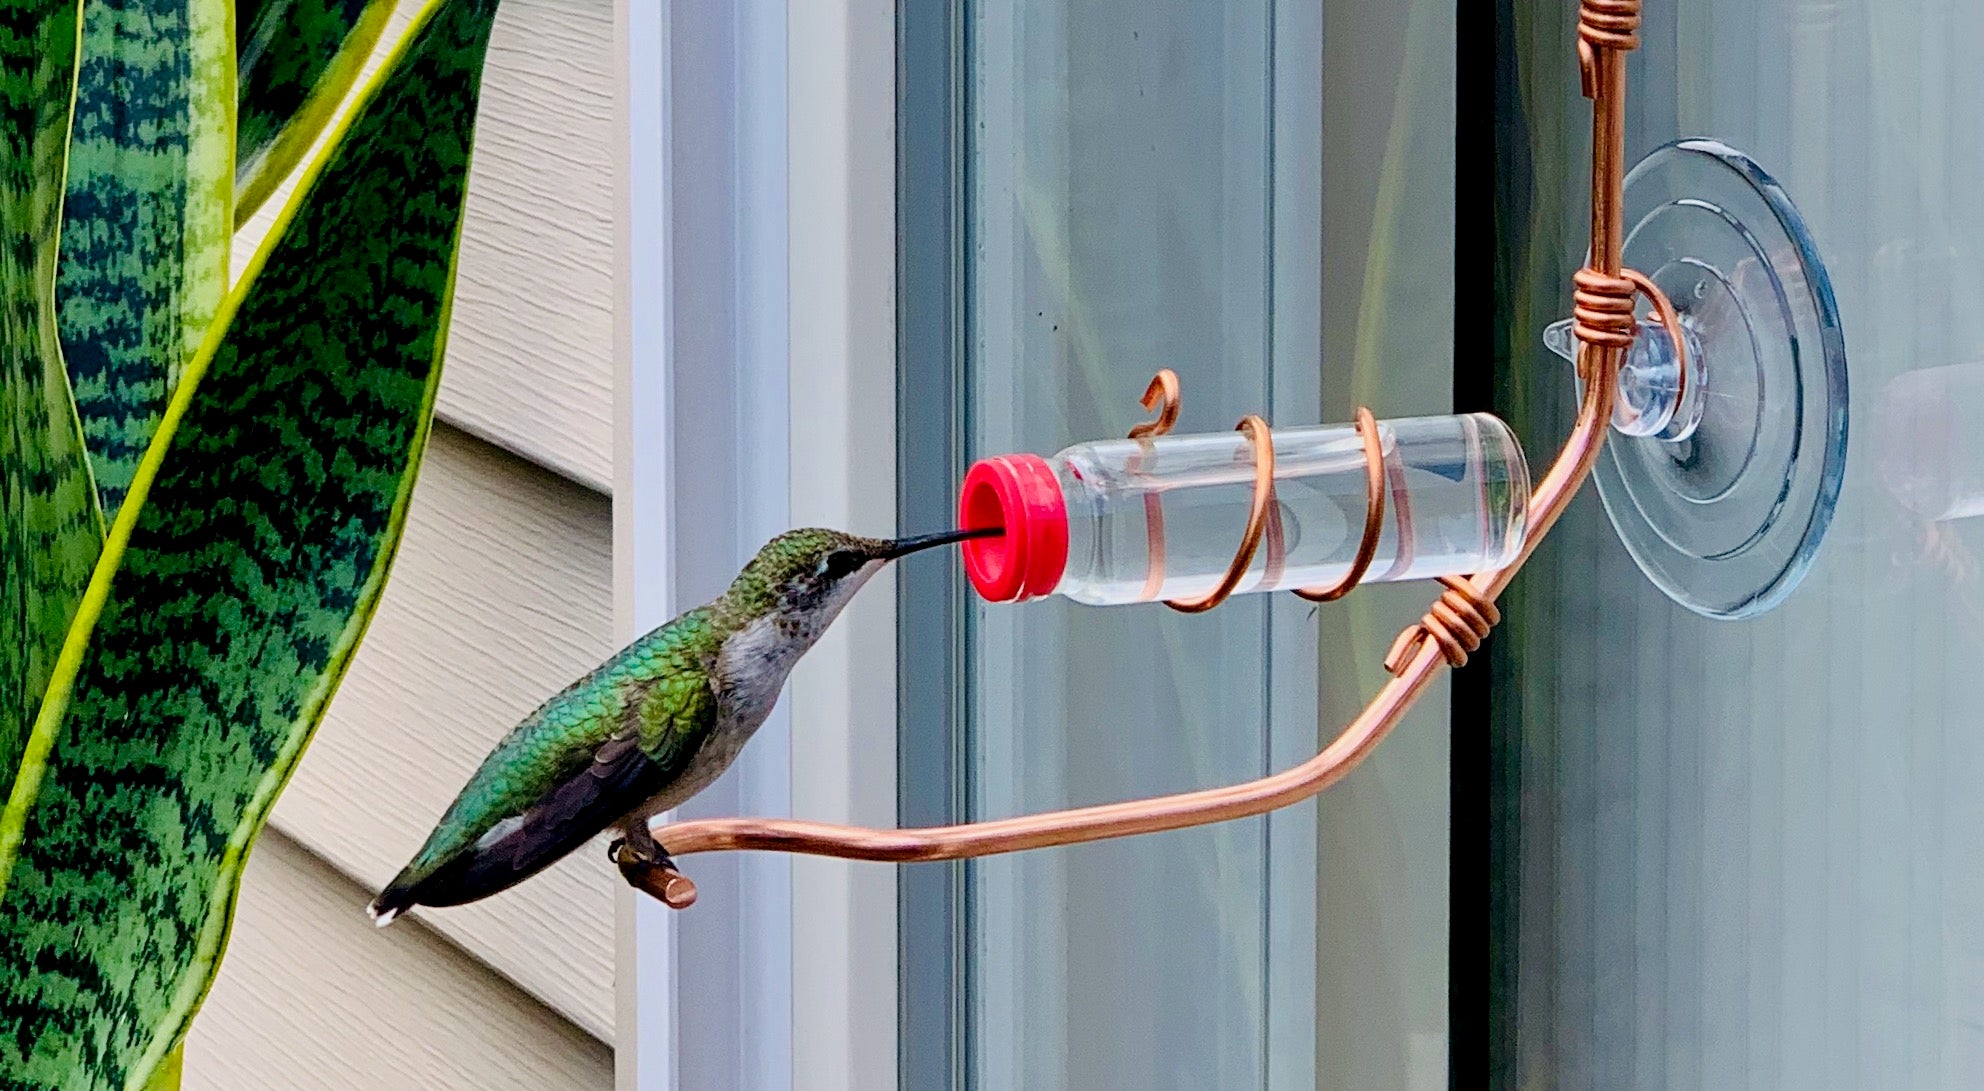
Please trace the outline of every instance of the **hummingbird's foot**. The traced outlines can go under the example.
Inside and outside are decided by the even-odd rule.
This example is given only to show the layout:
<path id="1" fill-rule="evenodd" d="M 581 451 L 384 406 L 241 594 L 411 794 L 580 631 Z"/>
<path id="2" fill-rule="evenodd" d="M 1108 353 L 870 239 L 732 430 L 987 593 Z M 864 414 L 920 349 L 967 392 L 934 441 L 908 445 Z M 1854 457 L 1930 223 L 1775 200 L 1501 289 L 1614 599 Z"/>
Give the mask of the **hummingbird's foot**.
<path id="1" fill-rule="evenodd" d="M 671 856 L 653 837 L 644 821 L 625 828 L 626 837 L 615 839 L 609 847 L 609 856 L 630 884 L 645 891 L 676 910 L 686 908 L 696 900 L 695 884 L 681 873 Z"/>
<path id="2" fill-rule="evenodd" d="M 653 837 L 645 821 L 629 825 L 624 831 L 626 836 L 613 839 L 608 846 L 609 860 L 617 864 L 628 864 L 672 870 L 679 870 L 670 855 Z"/>

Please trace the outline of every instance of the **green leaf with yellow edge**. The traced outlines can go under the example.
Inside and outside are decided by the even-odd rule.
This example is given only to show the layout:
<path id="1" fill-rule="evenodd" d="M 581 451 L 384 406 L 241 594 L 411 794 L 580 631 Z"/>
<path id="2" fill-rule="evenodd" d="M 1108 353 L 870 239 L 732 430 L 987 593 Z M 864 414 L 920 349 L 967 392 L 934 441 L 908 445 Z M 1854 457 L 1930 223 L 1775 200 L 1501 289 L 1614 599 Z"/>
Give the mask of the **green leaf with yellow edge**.
<path id="1" fill-rule="evenodd" d="M 79 6 L 75 0 L 0 0 L 0 270 L 0 778 L 11 778 L 102 542 L 102 526 L 82 435 L 70 395 L 57 337 L 54 285 L 71 98 L 75 81 Z"/>
<path id="2" fill-rule="evenodd" d="M 0 1072 L 24 1086 L 90 1090 L 141 1086 L 179 1044 L 218 967 L 245 858 L 350 660 L 386 580 L 428 431 L 447 322 L 480 79 L 496 0 L 432 0 L 347 120 L 334 151 L 314 163 L 179 385 L 114 524 L 65 645 L 0 826 Z"/>
<path id="3" fill-rule="evenodd" d="M 181 1086 L 183 1070 L 184 1041 L 182 1041 L 150 1075 L 145 1085 L 145 1091 L 178 1091 Z"/>
<path id="4" fill-rule="evenodd" d="M 238 77 L 238 118 L 235 223 L 244 225 L 288 176 L 328 124 L 358 76 L 385 27 L 394 5 L 391 0 L 240 0 L 235 5 Z"/>
<path id="5" fill-rule="evenodd" d="M 185 363 L 197 351 L 226 292 L 232 219 L 234 99 L 231 18 L 229 0 L 90 0 L 83 8 L 83 43 L 70 142 L 57 290 L 62 348 L 105 517 L 114 517 Z"/>

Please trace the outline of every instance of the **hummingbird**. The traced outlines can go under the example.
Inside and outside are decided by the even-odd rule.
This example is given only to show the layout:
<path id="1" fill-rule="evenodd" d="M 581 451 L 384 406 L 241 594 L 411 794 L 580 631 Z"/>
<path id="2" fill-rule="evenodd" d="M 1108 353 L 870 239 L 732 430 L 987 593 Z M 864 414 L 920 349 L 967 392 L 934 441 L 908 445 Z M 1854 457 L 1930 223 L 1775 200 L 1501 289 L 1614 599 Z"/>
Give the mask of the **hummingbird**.
<path id="1" fill-rule="evenodd" d="M 693 797 L 722 774 L 769 715 L 793 667 L 862 586 L 890 561 L 921 550 L 1003 533 L 997 526 L 891 540 L 860 537 L 828 529 L 791 530 L 766 543 L 718 599 L 682 614 L 637 640 L 540 706 L 498 742 L 447 810 L 412 860 L 371 903 L 367 911 L 381 928 L 414 905 L 453 907 L 493 895 L 529 878 L 611 827 L 618 828 L 608 856 L 663 868 L 674 865 L 650 832 L 649 819 Z"/>

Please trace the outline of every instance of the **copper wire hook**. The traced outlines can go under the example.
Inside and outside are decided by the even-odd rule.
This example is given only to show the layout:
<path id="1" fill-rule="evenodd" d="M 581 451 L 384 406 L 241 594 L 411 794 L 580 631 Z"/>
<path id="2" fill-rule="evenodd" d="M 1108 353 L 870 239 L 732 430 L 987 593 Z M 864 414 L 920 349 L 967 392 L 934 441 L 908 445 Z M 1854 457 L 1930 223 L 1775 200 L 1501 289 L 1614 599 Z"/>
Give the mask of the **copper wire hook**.
<path id="1" fill-rule="evenodd" d="M 1620 275 L 1635 286 L 1638 292 L 1648 300 L 1675 351 L 1677 382 L 1674 398 L 1675 404 L 1682 404 L 1686 396 L 1691 370 L 1684 329 L 1676 309 L 1670 299 L 1651 279 L 1635 269 L 1623 268 Z"/>
<path id="2" fill-rule="evenodd" d="M 1154 375 L 1140 401 L 1145 410 L 1159 412 L 1156 419 L 1138 424 L 1129 431 L 1128 438 L 1138 440 L 1167 434 L 1174 428 L 1181 409 L 1181 392 L 1179 379 L 1173 370 L 1167 368 L 1160 370 Z"/>

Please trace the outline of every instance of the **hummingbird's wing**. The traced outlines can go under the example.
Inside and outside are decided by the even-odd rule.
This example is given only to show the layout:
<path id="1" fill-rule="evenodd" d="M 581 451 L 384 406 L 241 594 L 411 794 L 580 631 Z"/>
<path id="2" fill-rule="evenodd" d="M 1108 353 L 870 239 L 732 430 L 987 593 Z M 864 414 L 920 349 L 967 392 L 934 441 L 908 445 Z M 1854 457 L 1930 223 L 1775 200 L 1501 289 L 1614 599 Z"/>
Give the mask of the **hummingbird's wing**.
<path id="1" fill-rule="evenodd" d="M 571 852 L 676 781 L 689 764 L 716 716 L 715 696 L 704 673 L 666 675 L 642 687 L 631 704 L 632 720 L 593 749 L 589 760 L 567 770 L 525 806 L 489 826 L 478 839 L 431 868 L 408 867 L 372 904 L 374 919 L 383 925 L 410 905 L 451 906 L 477 900 L 521 882 Z"/>
<path id="2" fill-rule="evenodd" d="M 467 851 L 453 859 L 409 892 L 420 905 L 441 906 L 464 904 L 515 885 L 572 852 L 674 780 L 682 763 L 652 758 L 640 749 L 637 732 L 631 729 L 602 745 L 588 767 L 562 781 L 523 815 L 498 825 Z"/>

